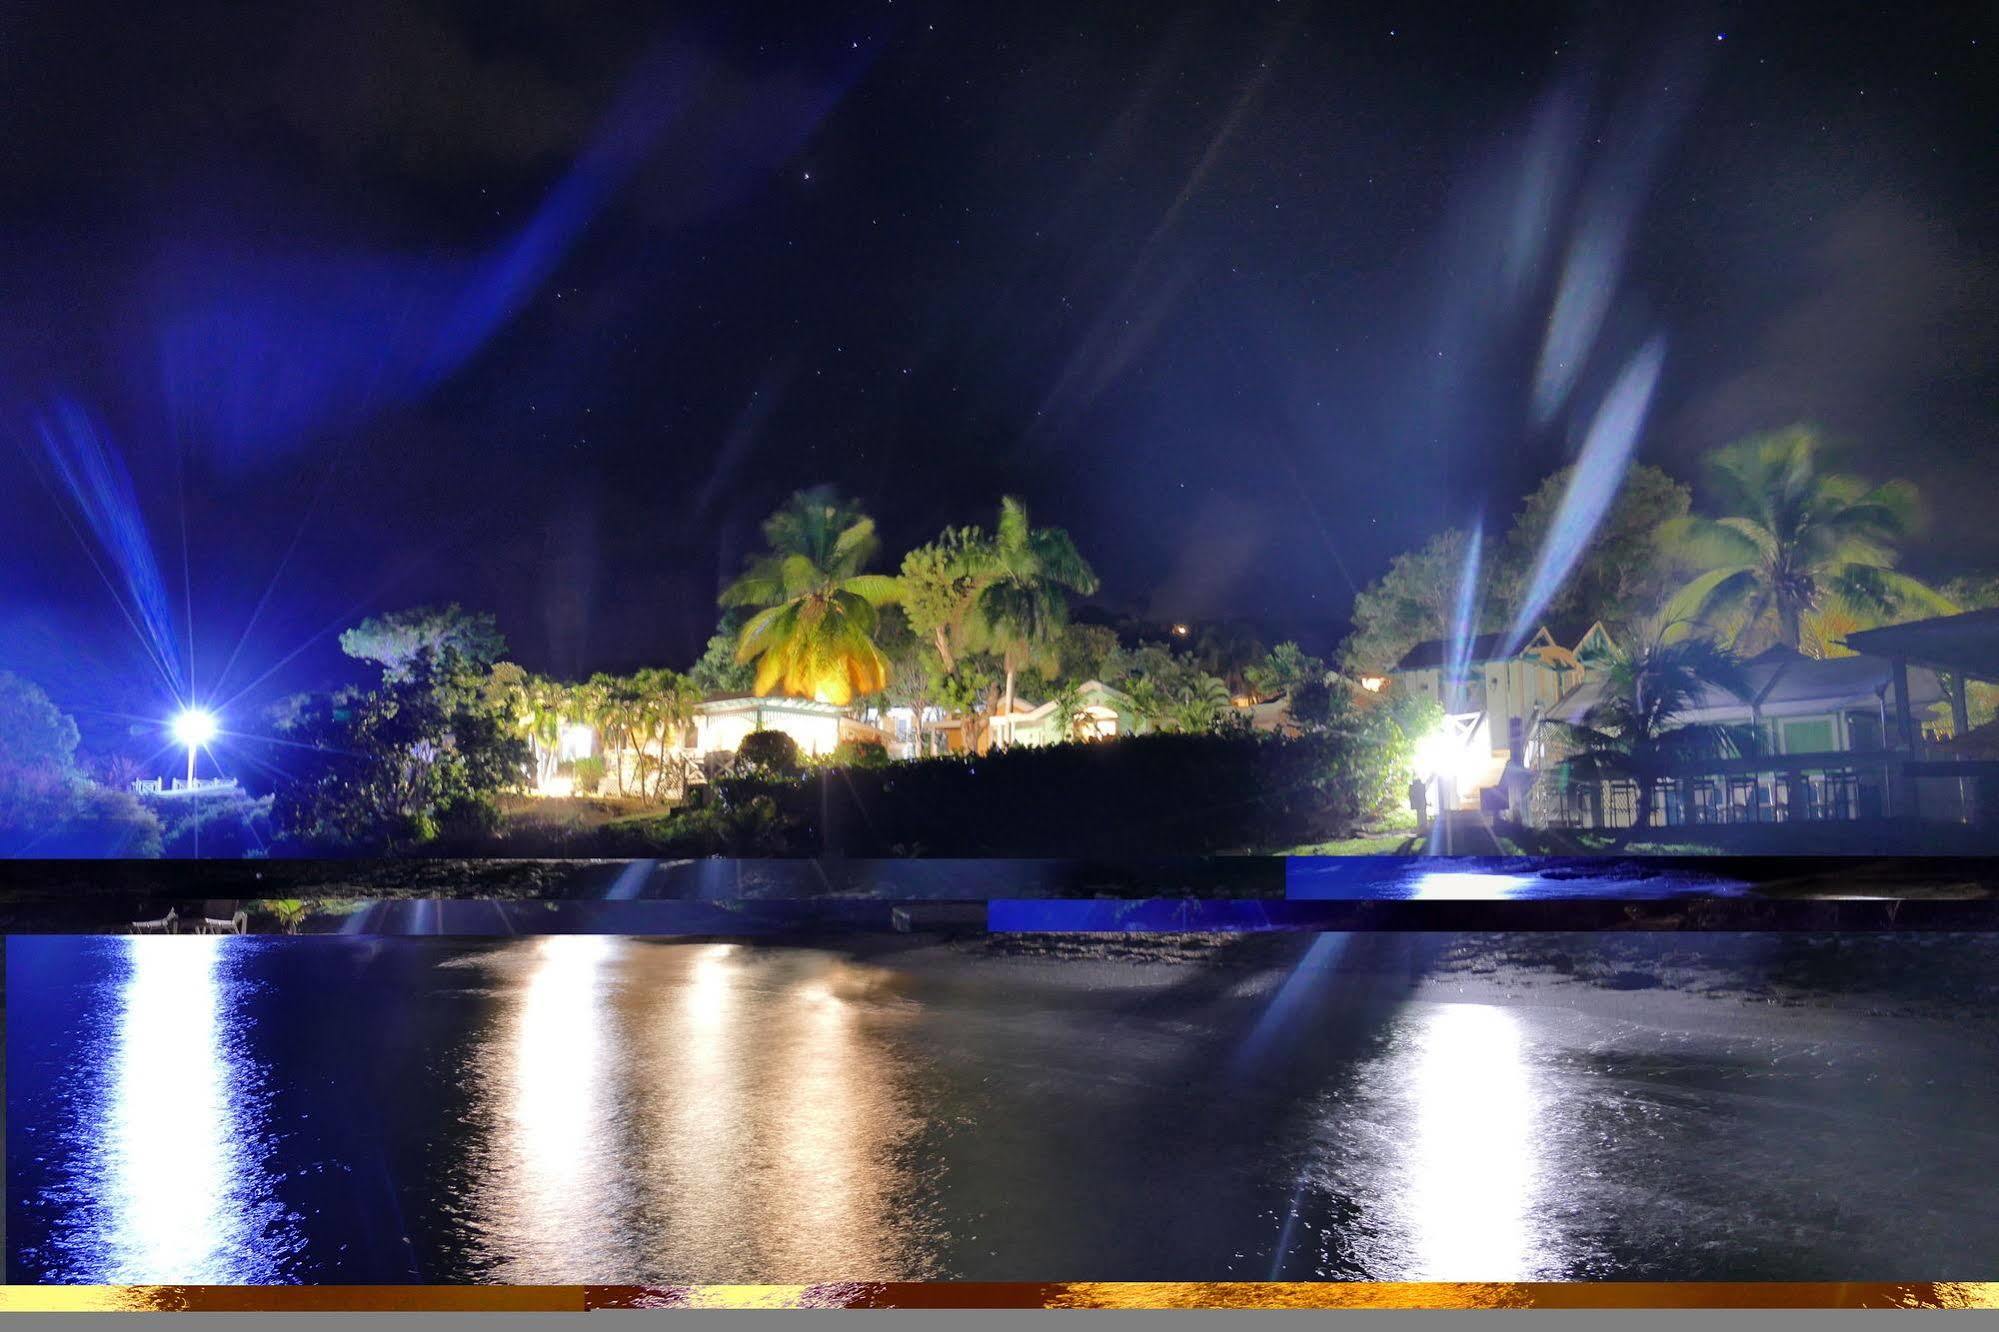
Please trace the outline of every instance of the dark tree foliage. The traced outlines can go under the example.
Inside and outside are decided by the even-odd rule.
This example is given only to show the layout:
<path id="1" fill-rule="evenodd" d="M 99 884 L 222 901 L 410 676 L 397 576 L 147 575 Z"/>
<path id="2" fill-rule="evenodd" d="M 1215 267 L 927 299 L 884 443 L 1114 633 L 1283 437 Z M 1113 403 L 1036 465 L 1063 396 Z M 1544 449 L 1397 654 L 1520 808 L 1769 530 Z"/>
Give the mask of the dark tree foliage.
<path id="1" fill-rule="evenodd" d="M 523 782 L 532 760 L 526 739 L 490 706 L 481 689 L 482 677 L 474 663 L 449 650 L 438 656 L 423 649 L 373 691 L 350 690 L 306 700 L 287 724 L 285 738 L 311 752 L 309 770 L 280 787 L 272 815 L 290 848 L 394 851 L 490 835 L 498 826 L 497 794 Z"/>

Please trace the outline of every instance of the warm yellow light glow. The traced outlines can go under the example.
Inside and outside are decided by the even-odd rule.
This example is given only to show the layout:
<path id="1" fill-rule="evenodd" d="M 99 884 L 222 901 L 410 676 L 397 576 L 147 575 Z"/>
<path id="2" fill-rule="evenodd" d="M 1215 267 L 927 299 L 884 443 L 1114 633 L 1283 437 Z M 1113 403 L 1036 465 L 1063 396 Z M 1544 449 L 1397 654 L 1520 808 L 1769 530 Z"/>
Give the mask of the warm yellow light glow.
<path id="1" fill-rule="evenodd" d="M 1387 681 L 1385 677 L 1376 675 L 1361 676 L 1360 682 L 1363 689 L 1369 692 L 1380 692 L 1385 688 Z"/>
<path id="2" fill-rule="evenodd" d="M 509 1281 L 587 1281 L 601 1274 L 588 1267 L 590 1255 L 614 1248 L 613 1221 L 601 1204 L 613 1192 L 620 1167 L 608 1104 L 605 983 L 608 966 L 622 943 L 602 935 L 548 936 L 537 942 L 537 958 L 514 1017 L 512 1060 L 499 1158 L 515 1231 L 499 1279 Z"/>

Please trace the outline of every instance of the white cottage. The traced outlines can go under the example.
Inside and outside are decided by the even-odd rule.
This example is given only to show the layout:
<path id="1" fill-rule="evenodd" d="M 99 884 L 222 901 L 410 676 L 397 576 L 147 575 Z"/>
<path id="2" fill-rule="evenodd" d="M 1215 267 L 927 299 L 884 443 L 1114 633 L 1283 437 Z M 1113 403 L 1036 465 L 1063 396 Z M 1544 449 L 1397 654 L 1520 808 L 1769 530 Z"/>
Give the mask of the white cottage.
<path id="1" fill-rule="evenodd" d="M 1520 646 L 1509 651 L 1506 633 L 1483 634 L 1455 647 L 1448 640 L 1429 640 L 1413 646 L 1388 677 L 1393 689 L 1437 700 L 1448 718 L 1445 733 L 1449 740 L 1448 777 L 1454 786 L 1453 803 L 1473 803 L 1480 791 L 1497 784 L 1510 757 L 1529 765 L 1536 728 L 1556 705 L 1581 685 L 1588 673 L 1586 659 L 1611 649 L 1611 639 L 1600 622 L 1560 630 L 1543 625 Z"/>

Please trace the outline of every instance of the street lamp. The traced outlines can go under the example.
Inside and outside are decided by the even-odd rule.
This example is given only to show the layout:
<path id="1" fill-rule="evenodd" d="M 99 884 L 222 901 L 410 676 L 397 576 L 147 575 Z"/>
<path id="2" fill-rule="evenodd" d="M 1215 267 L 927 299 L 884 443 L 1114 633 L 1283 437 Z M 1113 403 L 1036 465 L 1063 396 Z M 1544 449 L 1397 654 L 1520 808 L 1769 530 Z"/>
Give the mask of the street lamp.
<path id="1" fill-rule="evenodd" d="M 187 781 L 190 788 L 194 782 L 197 751 L 208 744 L 217 733 L 217 723 L 213 714 L 204 708 L 189 706 L 178 713 L 170 725 L 175 740 L 188 750 Z"/>

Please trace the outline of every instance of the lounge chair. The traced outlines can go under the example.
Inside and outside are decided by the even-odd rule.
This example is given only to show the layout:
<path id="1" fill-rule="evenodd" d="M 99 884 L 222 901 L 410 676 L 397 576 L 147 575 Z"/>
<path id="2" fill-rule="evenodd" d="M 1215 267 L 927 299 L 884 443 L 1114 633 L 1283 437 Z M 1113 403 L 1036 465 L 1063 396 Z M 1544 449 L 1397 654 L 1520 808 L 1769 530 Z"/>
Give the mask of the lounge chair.
<path id="1" fill-rule="evenodd" d="M 171 907 L 165 916 L 157 920 L 131 922 L 131 931 L 136 934 L 177 934 L 179 929 L 179 919 L 177 909 Z"/>
<path id="2" fill-rule="evenodd" d="M 202 934 L 247 934 L 247 912 L 241 909 L 235 900 L 204 902 L 202 918 L 195 932 Z"/>

